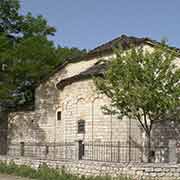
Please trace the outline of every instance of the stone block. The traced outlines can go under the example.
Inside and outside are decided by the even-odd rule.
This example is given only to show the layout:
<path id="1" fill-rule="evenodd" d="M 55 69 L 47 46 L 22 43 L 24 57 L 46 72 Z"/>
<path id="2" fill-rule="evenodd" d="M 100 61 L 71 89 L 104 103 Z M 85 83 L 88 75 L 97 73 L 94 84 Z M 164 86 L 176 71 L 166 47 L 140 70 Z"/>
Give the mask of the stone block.
<path id="1" fill-rule="evenodd" d="M 161 172 L 162 170 L 162 168 L 154 168 L 154 171 L 157 172 Z"/>

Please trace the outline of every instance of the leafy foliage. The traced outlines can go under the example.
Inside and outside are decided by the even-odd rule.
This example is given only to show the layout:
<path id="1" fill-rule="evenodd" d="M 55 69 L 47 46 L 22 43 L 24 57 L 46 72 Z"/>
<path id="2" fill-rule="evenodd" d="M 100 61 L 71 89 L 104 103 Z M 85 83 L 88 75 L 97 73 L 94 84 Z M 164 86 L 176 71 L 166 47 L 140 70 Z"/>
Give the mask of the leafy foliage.
<path id="1" fill-rule="evenodd" d="M 19 1 L 17 0 L 1 0 L 0 7 L 0 32 L 3 33 L 1 32 L 8 34 L 13 33 L 17 33 L 19 32 L 19 28 L 20 22 L 22 18 L 18 13 L 20 6 Z"/>
<path id="2" fill-rule="evenodd" d="M 56 31 L 54 27 L 50 26 L 45 19 L 41 16 L 34 17 L 30 12 L 25 15 L 21 15 L 19 12 L 20 8 L 20 4 L 18 0 L 2 0 L 0 4 L 0 102 L 4 104 L 10 103 L 17 104 L 31 103 L 33 100 L 33 84 L 49 74 L 57 65 L 63 63 L 65 58 L 82 55 L 81 54 L 85 52 L 75 48 L 60 47 L 55 47 L 54 43 L 47 38 L 53 35 Z"/>
<path id="3" fill-rule="evenodd" d="M 108 69 L 103 78 L 97 78 L 95 82 L 100 92 L 106 94 L 111 100 L 111 107 L 104 107 L 106 113 L 118 114 L 119 118 L 121 118 L 124 116 L 135 119 L 139 122 L 149 138 L 150 139 L 151 130 L 154 123 L 165 119 L 165 116 L 170 113 L 171 115 L 180 105 L 180 70 L 174 62 L 175 58 L 177 54 L 171 50 L 165 45 L 156 47 L 153 51 L 143 49 L 143 47 L 136 48 L 134 47 L 128 51 L 124 51 L 120 49 L 115 49 L 116 57 L 112 62 L 108 64 Z"/>

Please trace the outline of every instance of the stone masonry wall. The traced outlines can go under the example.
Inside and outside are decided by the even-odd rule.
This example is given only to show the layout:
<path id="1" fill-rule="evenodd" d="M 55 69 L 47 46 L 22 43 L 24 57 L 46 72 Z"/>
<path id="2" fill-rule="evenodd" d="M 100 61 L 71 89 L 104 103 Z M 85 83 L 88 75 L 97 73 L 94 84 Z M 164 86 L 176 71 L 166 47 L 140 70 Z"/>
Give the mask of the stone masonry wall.
<path id="1" fill-rule="evenodd" d="M 14 162 L 18 165 L 28 165 L 36 169 L 41 165 L 45 163 L 46 164 L 50 167 L 52 168 L 56 168 L 63 169 L 68 173 L 77 175 L 94 176 L 110 176 L 114 177 L 123 176 L 133 177 L 133 179 L 141 180 L 145 179 L 145 180 L 149 179 L 164 180 L 179 180 L 180 178 L 180 164 L 167 164 L 161 163 L 157 164 L 129 163 L 106 163 L 102 162 L 86 161 L 76 161 L 68 162 L 58 161 L 40 160 L 24 158 L 15 158 L 4 156 L 0 156 L 0 161 L 6 162 L 8 163 L 13 161 Z"/>
<path id="2" fill-rule="evenodd" d="M 39 142 L 43 143 L 50 142 L 56 143 L 61 142 L 76 142 L 78 141 L 99 143 L 115 141 L 115 142 L 128 143 L 130 140 L 138 148 L 134 150 L 139 153 L 140 150 L 143 145 L 142 130 L 136 121 L 127 119 L 120 120 L 113 116 L 103 114 L 101 107 L 110 103 L 107 97 L 97 94 L 92 79 L 79 81 L 67 86 L 61 91 L 56 88 L 56 84 L 62 79 L 76 75 L 94 65 L 99 59 L 94 59 L 86 61 L 86 60 L 74 63 L 71 63 L 48 79 L 46 82 L 42 83 L 37 87 L 35 95 L 35 111 L 25 112 L 17 112 L 9 114 L 9 135 L 8 140 L 12 142 Z M 77 125 L 79 120 L 85 120 L 85 133 L 81 134 L 77 133 Z M 57 111 L 61 111 L 62 117 L 60 121 L 57 120 Z M 112 57 L 102 57 L 108 59 Z M 146 46 L 145 48 L 150 48 Z"/>
<path id="3" fill-rule="evenodd" d="M 60 71 L 54 74 L 50 79 L 43 83 L 36 89 L 35 96 L 35 112 L 18 112 L 10 113 L 9 118 L 9 127 L 11 136 L 9 139 L 14 142 L 25 141 L 37 141 L 42 142 L 42 140 L 45 142 L 54 142 L 56 134 L 55 135 L 56 122 L 60 131 L 58 131 L 58 141 L 64 142 L 64 133 L 63 122 L 60 123 L 56 121 L 56 114 L 57 110 L 61 109 L 61 104 L 59 100 L 59 91 L 56 86 L 60 79 L 65 78 L 77 73 L 82 69 L 83 70 L 89 67 L 94 64 L 97 60 L 92 60 L 90 61 L 70 64 Z M 40 131 L 41 136 L 43 131 L 43 137 L 33 136 L 34 132 L 26 130 L 33 126 L 37 127 L 36 128 L 36 132 Z M 22 126 L 23 124 L 23 128 L 21 128 Z"/>
<path id="4" fill-rule="evenodd" d="M 99 59 L 93 59 L 86 61 L 86 60 L 75 63 L 71 63 L 66 66 L 61 70 L 56 73 L 52 76 L 46 81 L 42 83 L 36 88 L 35 95 L 35 111 L 25 112 L 18 112 L 10 113 L 8 118 L 9 124 L 9 128 L 11 131 L 11 136 L 10 141 L 18 141 L 16 142 L 23 141 L 42 141 L 42 137 L 38 140 L 37 136 L 32 137 L 32 132 L 28 133 L 27 129 L 31 126 L 35 126 L 37 130 L 43 131 L 44 137 L 45 135 L 44 141 L 53 142 L 58 141 L 56 142 L 61 142 L 65 141 L 64 128 L 64 121 L 57 121 L 56 116 L 56 111 L 61 110 L 66 106 L 64 106 L 64 101 L 60 96 L 61 92 L 56 88 L 56 84 L 62 79 L 72 76 L 81 72 L 85 70 L 95 64 Z M 67 90 L 68 97 L 71 93 L 71 90 Z M 57 131 L 55 130 L 57 126 Z M 23 122 L 23 129 L 22 127 Z"/>
<path id="5" fill-rule="evenodd" d="M 72 76 L 81 72 L 95 64 L 99 59 L 93 59 L 91 60 L 78 62 L 69 64 L 64 68 L 55 74 L 47 81 L 39 85 L 36 90 L 35 97 L 35 111 L 10 113 L 9 118 L 9 142 L 35 142 L 42 143 L 51 142 L 55 143 L 62 142 L 73 142 L 77 141 L 101 143 L 105 142 L 118 141 L 122 143 L 127 143 L 130 135 L 128 127 L 129 127 L 129 119 L 118 120 L 115 116 L 104 115 L 101 108 L 105 104 L 109 104 L 109 100 L 105 96 L 97 94 L 95 86 L 92 79 L 79 81 L 67 86 L 61 91 L 56 88 L 56 84 L 62 79 Z M 132 124 L 135 130 L 131 135 L 138 144 L 141 144 L 141 132 L 136 122 Z M 85 120 L 85 134 L 78 134 L 78 120 Z M 57 121 L 57 111 L 61 111 L 61 120 Z M 90 153 L 88 149 L 86 149 L 86 154 Z M 93 151 L 97 151 L 95 147 Z"/>

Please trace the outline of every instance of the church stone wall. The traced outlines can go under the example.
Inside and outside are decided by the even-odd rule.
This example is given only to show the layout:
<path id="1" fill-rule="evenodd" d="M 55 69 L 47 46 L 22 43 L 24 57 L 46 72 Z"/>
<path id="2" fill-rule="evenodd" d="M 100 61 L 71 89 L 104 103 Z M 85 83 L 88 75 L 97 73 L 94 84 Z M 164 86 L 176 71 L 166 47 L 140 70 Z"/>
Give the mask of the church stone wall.
<path id="1" fill-rule="evenodd" d="M 128 121 L 124 120 L 119 120 L 116 118 L 109 115 L 104 115 L 101 108 L 104 105 L 109 103 L 109 100 L 104 96 L 98 96 L 95 91 L 95 87 L 92 80 L 84 80 L 86 81 L 81 81 L 73 83 L 72 85 L 66 86 L 62 92 L 60 92 L 60 100 L 61 98 L 63 103 L 62 108 L 62 121 L 64 121 L 64 129 L 66 141 L 67 140 L 73 141 L 77 140 L 90 141 L 95 141 L 99 142 L 104 141 L 108 141 L 127 140 L 127 129 Z M 77 125 L 79 120 L 85 120 L 85 134 L 78 134 Z"/>
<path id="2" fill-rule="evenodd" d="M 69 142 L 82 139 L 83 140 L 90 141 L 94 140 L 99 141 L 109 141 L 119 136 L 120 137 L 120 131 L 117 131 L 119 125 L 121 126 L 121 130 L 125 128 L 127 124 L 117 120 L 113 120 L 114 117 L 107 116 L 103 114 L 100 106 L 104 104 L 109 101 L 104 97 L 98 97 L 92 80 L 87 80 L 76 82 L 70 85 L 65 87 L 63 91 L 61 91 L 56 88 L 56 84 L 61 80 L 79 73 L 87 69 L 96 63 L 99 59 L 93 59 L 91 60 L 78 62 L 69 64 L 64 68 L 49 78 L 49 80 L 39 85 L 36 90 L 35 97 L 35 111 L 23 112 L 18 112 L 10 113 L 9 118 L 9 139 L 13 142 L 17 142 L 21 141 L 28 142 L 58 142 L 69 141 Z M 86 121 L 86 133 L 83 135 L 77 133 L 77 122 L 80 118 Z M 60 121 L 57 120 L 56 115 L 57 111 L 62 111 L 62 120 Z M 126 132 L 121 133 L 121 137 L 122 136 L 126 137 Z M 113 127 L 115 130 L 111 131 Z"/>

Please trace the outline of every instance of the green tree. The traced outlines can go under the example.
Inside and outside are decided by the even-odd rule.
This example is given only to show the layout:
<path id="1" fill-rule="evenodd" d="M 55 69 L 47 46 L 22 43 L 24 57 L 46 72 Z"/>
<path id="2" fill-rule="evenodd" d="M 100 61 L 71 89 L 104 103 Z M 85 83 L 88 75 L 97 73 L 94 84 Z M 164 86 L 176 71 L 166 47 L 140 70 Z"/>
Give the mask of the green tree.
<path id="1" fill-rule="evenodd" d="M 105 73 L 104 77 L 95 78 L 95 82 L 100 93 L 102 93 L 109 97 L 111 101 L 111 107 L 107 106 L 103 107 L 104 111 L 107 113 L 117 114 L 121 118 L 124 116 L 137 120 L 145 131 L 148 142 L 147 155 L 149 163 L 151 160 L 150 149 L 151 151 L 151 131 L 155 123 L 166 119 L 169 114 L 173 114 L 176 109 L 180 106 L 180 70 L 174 62 L 174 60 L 177 54 L 173 50 L 168 48 L 165 44 L 154 48 L 153 53 L 147 50 L 143 50 L 143 47 L 136 48 L 134 47 L 128 51 L 124 51 L 120 49 L 115 49 L 116 56 L 117 57 L 107 64 L 108 69 Z"/>
<path id="2" fill-rule="evenodd" d="M 7 34 L 14 33 L 19 33 L 20 29 L 19 26 L 22 19 L 22 15 L 21 17 L 18 12 L 20 7 L 19 1 L 17 0 L 1 0 L 0 5 L 0 30 L 1 34 L 2 32 Z"/>
<path id="3" fill-rule="evenodd" d="M 43 36 L 52 35 L 56 32 L 56 29 L 53 27 L 48 25 L 47 21 L 40 15 L 36 17 L 33 17 L 31 13 L 27 13 L 27 15 L 22 15 L 19 13 L 20 7 L 20 5 L 19 0 L 1 0 L 0 7 L 0 32 L 6 33 L 7 35 L 24 37 L 24 36 L 41 35 Z"/>
<path id="4" fill-rule="evenodd" d="M 0 103 L 5 105 L 6 104 L 17 104 L 32 103 L 33 99 L 33 85 L 45 76 L 47 76 L 57 64 L 63 63 L 65 58 L 80 55 L 82 54 L 82 51 L 76 48 L 69 48 L 55 47 L 54 43 L 47 38 L 53 35 L 56 31 L 54 27 L 50 26 L 45 19 L 41 16 L 34 17 L 30 12 L 25 15 L 21 15 L 19 12 L 20 8 L 20 4 L 18 0 L 1 0 L 0 7 Z"/>

